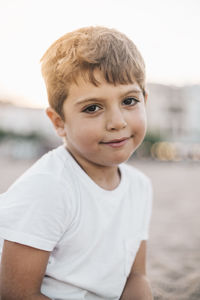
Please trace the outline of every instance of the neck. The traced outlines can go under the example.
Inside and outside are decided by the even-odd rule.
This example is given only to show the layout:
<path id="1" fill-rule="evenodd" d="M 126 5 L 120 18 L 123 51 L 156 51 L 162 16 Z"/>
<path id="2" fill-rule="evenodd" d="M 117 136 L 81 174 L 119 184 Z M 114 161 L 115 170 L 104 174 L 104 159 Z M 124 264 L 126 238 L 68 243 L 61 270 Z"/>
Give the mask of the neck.
<path id="1" fill-rule="evenodd" d="M 110 167 L 102 166 L 94 166 L 90 167 L 86 166 L 82 166 L 82 167 L 84 170 L 93 181 L 102 188 L 106 190 L 112 190 L 116 188 L 119 184 L 120 182 L 120 174 L 119 170 L 117 166 Z"/>
<path id="2" fill-rule="evenodd" d="M 80 166 L 94 182 L 102 188 L 106 190 L 112 190 L 116 188 L 119 185 L 120 181 L 120 173 L 118 167 L 119 166 L 104 166 L 92 163 L 88 161 L 82 160 L 75 156 L 68 150 L 76 161 Z"/>

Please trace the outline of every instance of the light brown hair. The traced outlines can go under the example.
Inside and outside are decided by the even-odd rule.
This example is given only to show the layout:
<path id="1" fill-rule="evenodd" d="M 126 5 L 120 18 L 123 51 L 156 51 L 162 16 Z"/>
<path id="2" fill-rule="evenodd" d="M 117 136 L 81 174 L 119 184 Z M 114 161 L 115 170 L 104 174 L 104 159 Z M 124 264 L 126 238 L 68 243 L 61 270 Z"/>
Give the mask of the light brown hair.
<path id="1" fill-rule="evenodd" d="M 97 26 L 95 27 L 85 27 L 66 34 L 53 43 L 41 59 L 42 67 L 42 72 L 46 85 L 49 103 L 52 108 L 63 118 L 62 110 L 64 101 L 66 100 L 71 83 L 76 83 L 78 86 L 77 77 L 79 76 L 97 86 L 100 85 L 94 75 L 94 71 L 98 69 L 102 72 L 103 76 L 108 83 L 115 84 L 130 84 L 136 81 L 142 90 L 145 96 L 145 66 L 143 58 L 135 45 L 126 35 L 114 29 Z"/>

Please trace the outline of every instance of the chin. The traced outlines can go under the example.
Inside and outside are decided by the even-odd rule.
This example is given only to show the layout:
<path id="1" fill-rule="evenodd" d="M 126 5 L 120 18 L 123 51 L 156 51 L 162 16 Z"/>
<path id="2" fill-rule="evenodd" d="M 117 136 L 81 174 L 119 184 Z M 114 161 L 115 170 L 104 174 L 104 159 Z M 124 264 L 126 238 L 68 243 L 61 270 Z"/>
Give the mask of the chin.
<path id="1" fill-rule="evenodd" d="M 128 155 L 122 155 L 124 154 L 120 155 L 116 155 L 118 156 L 113 155 L 113 156 L 110 160 L 107 165 L 110 166 L 116 166 L 127 161 L 129 161 L 127 160 L 131 157 L 132 153 Z"/>

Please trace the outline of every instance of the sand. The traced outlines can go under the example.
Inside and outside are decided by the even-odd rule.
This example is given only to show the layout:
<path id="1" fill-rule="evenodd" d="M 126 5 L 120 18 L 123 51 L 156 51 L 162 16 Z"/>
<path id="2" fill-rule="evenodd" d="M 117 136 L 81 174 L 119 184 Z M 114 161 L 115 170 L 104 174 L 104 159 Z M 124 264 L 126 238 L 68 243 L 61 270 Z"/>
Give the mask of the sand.
<path id="1" fill-rule="evenodd" d="M 150 239 L 148 243 L 148 253 L 147 266 L 148 276 L 151 282 L 153 292 L 155 300 L 195 300 L 200 299 L 200 162 L 184 162 L 168 163 L 170 162 L 140 161 L 132 160 L 131 163 L 143 171 L 151 178 L 154 189 L 154 202 L 150 233 Z M 0 193 L 4 192 L 13 181 L 31 165 L 34 161 L 20 161 L 5 159 L 0 159 Z"/>
<path id="2" fill-rule="evenodd" d="M 154 191 L 154 202 L 148 253 L 148 274 L 151 281 L 155 299 L 186 300 L 200 300 L 200 205 L 200 163 L 185 162 L 167 163 L 138 162 L 133 164 L 144 171 L 152 180 Z"/>

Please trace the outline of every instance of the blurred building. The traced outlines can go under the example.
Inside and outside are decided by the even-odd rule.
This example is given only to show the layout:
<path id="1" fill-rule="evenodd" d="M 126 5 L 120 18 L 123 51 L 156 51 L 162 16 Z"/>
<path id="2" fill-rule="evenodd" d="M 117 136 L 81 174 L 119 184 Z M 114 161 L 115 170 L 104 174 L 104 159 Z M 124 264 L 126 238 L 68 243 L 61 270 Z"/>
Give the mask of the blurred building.
<path id="1" fill-rule="evenodd" d="M 5 156 L 22 159 L 36 158 L 47 152 L 49 150 L 58 146 L 62 141 L 57 135 L 50 121 L 46 115 L 44 109 L 36 109 L 24 107 L 19 107 L 8 103 L 0 102 L 0 154 L 2 157 Z"/>
<path id="2" fill-rule="evenodd" d="M 162 136 L 169 141 L 190 142 L 200 142 L 200 85 L 187 86 L 181 87 L 168 86 L 157 84 L 148 84 L 149 96 L 147 107 L 148 123 L 149 131 L 156 133 Z"/>
<path id="3" fill-rule="evenodd" d="M 26 135 L 32 133 L 37 133 L 38 135 L 47 137 L 51 142 L 58 139 L 52 124 L 46 115 L 45 110 L 25 107 L 21 107 L 13 105 L 8 103 L 0 102 L 0 129 L 6 131 L 13 132 L 17 134 L 22 134 Z"/>
<path id="4" fill-rule="evenodd" d="M 32 132 L 38 132 L 44 134 L 49 134 L 51 130 L 50 129 L 47 118 L 44 111 L 40 109 L 34 109 L 25 107 L 21 107 L 13 105 L 9 103 L 0 102 L 0 128 L 4 130 L 11 131 L 12 131 L 16 133 L 22 132 L 25 134 Z"/>

